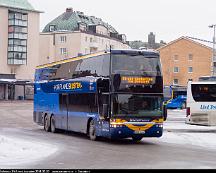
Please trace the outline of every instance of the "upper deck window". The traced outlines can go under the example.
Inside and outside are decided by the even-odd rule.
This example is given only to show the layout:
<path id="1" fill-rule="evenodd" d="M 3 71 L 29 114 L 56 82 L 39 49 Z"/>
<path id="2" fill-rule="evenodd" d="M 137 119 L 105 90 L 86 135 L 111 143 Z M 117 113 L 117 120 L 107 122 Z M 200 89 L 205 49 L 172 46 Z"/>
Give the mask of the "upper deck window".
<path id="1" fill-rule="evenodd" d="M 112 55 L 112 73 L 116 74 L 131 75 L 136 75 L 155 76 L 161 76 L 161 67 L 159 57 L 155 57 L 140 55 L 135 55 L 119 54 L 116 54 Z"/>

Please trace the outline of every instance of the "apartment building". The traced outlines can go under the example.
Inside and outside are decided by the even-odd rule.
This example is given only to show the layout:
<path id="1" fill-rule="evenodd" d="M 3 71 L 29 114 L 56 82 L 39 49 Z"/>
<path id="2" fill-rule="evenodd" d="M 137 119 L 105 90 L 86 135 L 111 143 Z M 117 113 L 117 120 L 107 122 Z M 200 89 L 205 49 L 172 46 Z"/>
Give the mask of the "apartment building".
<path id="1" fill-rule="evenodd" d="M 101 19 L 94 16 L 88 16 L 83 13 L 79 11 L 75 11 L 71 8 L 67 8 L 65 12 L 46 25 L 41 34 L 40 35 L 40 63 L 44 64 L 65 59 L 78 56 L 97 52 L 107 50 L 111 47 L 115 49 L 128 49 L 131 47 L 126 43 L 126 34 L 119 34 L 112 26 L 105 22 Z"/>
<path id="2" fill-rule="evenodd" d="M 190 80 L 194 81 L 198 81 L 199 77 L 204 76 L 210 76 L 211 74 L 212 56 L 212 48 L 209 47 L 194 40 L 187 37 L 182 37 L 177 39 L 158 49 L 160 53 L 163 71 L 164 79 L 164 85 L 167 86 L 174 85 L 187 86 L 188 81 Z"/>
<path id="3" fill-rule="evenodd" d="M 27 0 L 0 0 L 0 46 L 0 86 L 0 100 L 4 99 L 6 100 L 11 99 L 32 98 L 33 94 L 32 83 L 34 76 L 34 72 L 35 68 L 38 64 L 39 50 L 39 24 L 40 12 L 34 9 L 31 5 Z"/>

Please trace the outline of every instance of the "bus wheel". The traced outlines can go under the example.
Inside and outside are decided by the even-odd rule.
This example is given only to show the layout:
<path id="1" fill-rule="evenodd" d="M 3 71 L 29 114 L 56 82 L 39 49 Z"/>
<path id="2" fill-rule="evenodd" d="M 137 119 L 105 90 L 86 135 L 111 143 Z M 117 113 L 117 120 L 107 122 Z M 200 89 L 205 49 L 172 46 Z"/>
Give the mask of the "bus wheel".
<path id="1" fill-rule="evenodd" d="M 137 142 L 136 143 L 141 141 L 143 137 L 133 136 L 132 138 L 133 142 Z"/>
<path id="2" fill-rule="evenodd" d="M 44 130 L 48 132 L 50 132 L 50 125 L 48 115 L 45 115 L 44 120 Z"/>
<path id="3" fill-rule="evenodd" d="M 97 138 L 96 134 L 96 130 L 94 120 L 91 120 L 89 126 L 89 134 L 90 140 L 95 141 Z"/>
<path id="4" fill-rule="evenodd" d="M 57 131 L 55 124 L 55 120 L 53 115 L 51 118 L 51 131 L 52 133 L 56 133 Z"/>

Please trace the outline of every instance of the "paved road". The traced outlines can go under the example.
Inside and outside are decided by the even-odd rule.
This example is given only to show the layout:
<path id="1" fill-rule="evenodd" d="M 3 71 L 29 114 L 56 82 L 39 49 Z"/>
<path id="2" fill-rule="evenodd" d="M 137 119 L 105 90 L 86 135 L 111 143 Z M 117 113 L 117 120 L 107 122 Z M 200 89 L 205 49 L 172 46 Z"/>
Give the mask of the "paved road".
<path id="1" fill-rule="evenodd" d="M 54 154 L 46 158 L 30 164 L 20 165 L 11 165 L 10 168 L 45 168 L 49 169 L 56 168 L 87 169 L 164 169 L 170 169 L 168 168 L 177 169 L 207 169 L 216 168 L 215 160 L 216 156 L 215 150 L 208 150 L 201 147 L 188 145 L 169 143 L 163 142 L 162 138 L 144 138 L 140 144 L 134 144 L 128 139 L 117 141 L 102 140 L 100 141 L 91 141 L 84 135 L 72 133 L 65 133 L 53 134 L 44 132 L 42 128 L 36 125 L 32 121 L 32 102 L 17 102 L 9 103 L 0 102 L 0 134 L 10 137 L 14 136 L 23 139 L 34 142 L 47 142 L 57 147 L 58 151 Z M 176 119 L 172 119 L 172 118 L 167 121 L 179 121 Z M 165 131 L 164 136 L 169 135 L 169 132 Z M 0 164 L 0 168 L 8 168 L 5 166 Z"/>

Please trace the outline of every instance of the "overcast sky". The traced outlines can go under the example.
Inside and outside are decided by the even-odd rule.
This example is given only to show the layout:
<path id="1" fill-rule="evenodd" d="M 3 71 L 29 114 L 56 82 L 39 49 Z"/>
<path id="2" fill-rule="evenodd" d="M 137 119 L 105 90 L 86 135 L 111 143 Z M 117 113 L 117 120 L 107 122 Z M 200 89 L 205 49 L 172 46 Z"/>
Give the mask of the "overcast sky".
<path id="1" fill-rule="evenodd" d="M 156 36 L 156 41 L 164 40 L 166 43 L 182 36 L 189 36 L 212 41 L 213 35 L 213 29 L 207 27 L 212 24 L 216 24 L 216 0 L 29 0 L 35 9 L 45 12 L 41 16 L 41 29 L 52 20 L 64 12 L 67 7 L 71 7 L 76 11 L 81 11 L 90 16 L 95 16 L 110 24 L 120 33 L 126 34 L 128 40 L 138 40 L 147 41 L 147 35 L 152 31 Z"/>

